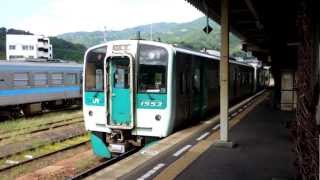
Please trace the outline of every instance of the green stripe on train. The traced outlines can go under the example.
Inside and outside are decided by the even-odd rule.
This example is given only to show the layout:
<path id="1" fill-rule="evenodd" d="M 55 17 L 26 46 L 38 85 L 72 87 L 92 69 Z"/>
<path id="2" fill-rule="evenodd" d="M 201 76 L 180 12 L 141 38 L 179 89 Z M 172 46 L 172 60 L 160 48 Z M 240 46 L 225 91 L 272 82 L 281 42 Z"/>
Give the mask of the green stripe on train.
<path id="1" fill-rule="evenodd" d="M 105 99 L 104 92 L 85 92 L 85 103 L 86 105 L 99 106 L 104 106 L 105 104 Z"/>
<path id="2" fill-rule="evenodd" d="M 137 108 L 144 109 L 165 109 L 167 106 L 167 95 L 165 94 L 161 94 L 143 93 L 139 93 L 137 96 Z"/>

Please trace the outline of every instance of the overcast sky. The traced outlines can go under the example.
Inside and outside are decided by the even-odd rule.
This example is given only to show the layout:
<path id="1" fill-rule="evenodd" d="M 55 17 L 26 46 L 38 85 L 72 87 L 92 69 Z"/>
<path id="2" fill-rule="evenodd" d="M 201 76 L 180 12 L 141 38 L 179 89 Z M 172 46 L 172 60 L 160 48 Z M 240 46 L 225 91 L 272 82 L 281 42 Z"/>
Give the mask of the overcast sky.
<path id="1" fill-rule="evenodd" d="M 110 30 L 119 30 L 140 25 L 161 22 L 188 22 L 204 15 L 184 0 L 1 0 L 0 15 L 0 27 L 15 28 L 29 31 L 38 34 L 50 35 L 51 36 L 67 32 L 82 31 L 88 31 L 103 30 L 105 25 Z"/>

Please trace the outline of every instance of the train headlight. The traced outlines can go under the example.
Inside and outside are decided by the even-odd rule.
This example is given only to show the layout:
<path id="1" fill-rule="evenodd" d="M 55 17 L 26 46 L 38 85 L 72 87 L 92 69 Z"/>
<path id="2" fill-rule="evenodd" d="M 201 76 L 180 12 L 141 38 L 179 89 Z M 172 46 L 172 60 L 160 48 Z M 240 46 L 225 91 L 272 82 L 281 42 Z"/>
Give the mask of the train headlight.
<path id="1" fill-rule="evenodd" d="M 90 110 L 88 114 L 90 115 L 88 116 L 92 116 L 93 114 L 94 113 Z"/>
<path id="2" fill-rule="evenodd" d="M 157 121 L 160 121 L 162 117 L 160 116 L 162 115 L 156 115 L 155 118 Z"/>

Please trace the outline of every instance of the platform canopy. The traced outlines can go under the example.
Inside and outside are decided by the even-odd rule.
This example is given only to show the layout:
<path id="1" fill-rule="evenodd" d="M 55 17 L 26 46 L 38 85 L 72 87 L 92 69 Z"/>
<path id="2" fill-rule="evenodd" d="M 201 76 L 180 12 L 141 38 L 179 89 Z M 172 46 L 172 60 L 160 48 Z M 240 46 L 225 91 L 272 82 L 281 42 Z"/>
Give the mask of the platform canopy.
<path id="1" fill-rule="evenodd" d="M 240 38 L 243 42 L 243 50 L 251 51 L 262 60 L 267 60 L 267 56 L 272 48 L 291 46 L 296 44 L 296 34 L 297 34 L 295 25 L 296 17 L 296 12 L 298 1 L 296 0 L 285 1 L 273 0 L 230 0 L 229 3 L 230 11 L 229 15 L 230 21 L 230 31 Z M 213 20 L 220 23 L 221 0 L 185 0 L 207 15 Z"/>

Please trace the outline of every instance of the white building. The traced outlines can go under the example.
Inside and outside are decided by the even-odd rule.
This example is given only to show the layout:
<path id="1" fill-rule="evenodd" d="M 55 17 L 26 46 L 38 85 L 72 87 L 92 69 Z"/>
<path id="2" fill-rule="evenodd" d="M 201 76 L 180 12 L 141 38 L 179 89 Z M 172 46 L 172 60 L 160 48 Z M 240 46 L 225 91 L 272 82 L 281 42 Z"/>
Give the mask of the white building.
<path id="1" fill-rule="evenodd" d="M 40 35 L 25 35 L 7 34 L 6 37 L 6 59 L 9 60 L 15 60 L 36 59 L 52 59 L 53 57 L 52 45 L 50 43 L 50 39 L 47 37 Z"/>

